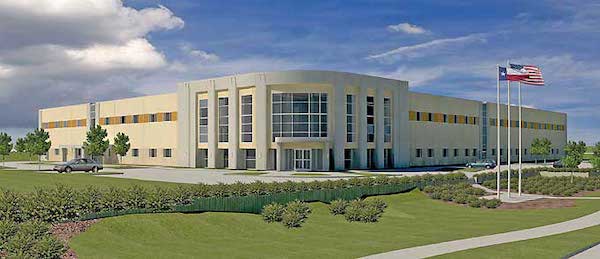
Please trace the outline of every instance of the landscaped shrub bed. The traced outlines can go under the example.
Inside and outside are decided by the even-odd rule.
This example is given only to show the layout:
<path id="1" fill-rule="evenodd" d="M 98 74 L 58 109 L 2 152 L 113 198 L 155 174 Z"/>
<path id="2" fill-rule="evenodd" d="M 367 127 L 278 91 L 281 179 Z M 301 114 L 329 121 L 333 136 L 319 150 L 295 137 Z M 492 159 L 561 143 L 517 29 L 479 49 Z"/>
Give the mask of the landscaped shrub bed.
<path id="1" fill-rule="evenodd" d="M 305 220 L 311 212 L 311 211 L 307 204 L 303 202 L 297 200 L 286 204 L 287 205 L 283 205 L 276 203 L 268 204 L 263 208 L 262 215 L 264 220 L 270 223 L 275 222 L 281 222 L 285 227 L 291 228 L 300 227 Z"/>
<path id="2" fill-rule="evenodd" d="M 582 191 L 591 191 L 600 190 L 600 177 L 572 177 L 568 176 L 556 177 L 546 177 L 538 176 L 522 179 L 522 190 L 527 193 L 536 194 L 560 196 L 571 196 Z M 496 189 L 496 180 L 488 180 L 483 183 L 483 185 L 491 189 Z M 511 187 L 516 190 L 518 187 L 518 179 L 511 178 Z M 507 189 L 509 183 L 505 180 L 501 182 L 501 189 Z"/>
<path id="3" fill-rule="evenodd" d="M 383 213 L 387 205 L 384 201 L 380 199 L 375 198 L 367 200 L 363 199 L 357 199 L 349 201 L 343 200 L 335 200 L 330 203 L 329 208 L 332 215 L 343 215 L 347 221 L 354 222 L 363 222 L 367 223 L 372 222 L 377 222 Z"/>
<path id="4" fill-rule="evenodd" d="M 564 168 L 542 167 L 535 168 L 522 168 L 522 178 L 526 178 L 540 176 L 540 172 L 566 172 L 585 173 L 589 173 L 589 177 L 600 177 L 600 174 L 597 169 L 589 168 Z M 474 177 L 477 179 L 477 183 L 481 184 L 489 180 L 493 180 L 497 179 L 497 172 L 488 172 L 486 173 L 475 174 Z M 518 178 L 518 169 L 514 168 L 511 172 L 511 178 Z M 501 173 L 501 179 L 507 179 L 508 175 L 508 171 L 504 169 Z"/>
<path id="5" fill-rule="evenodd" d="M 424 192 L 426 192 L 431 198 L 445 201 L 454 202 L 460 204 L 467 204 L 472 207 L 476 207 L 497 208 L 501 203 L 499 200 L 495 199 L 488 200 L 479 198 L 487 193 L 483 190 L 478 188 L 473 187 L 466 183 L 461 183 L 459 184 L 447 184 L 436 186 L 428 186 L 424 188 Z"/>
<path id="6" fill-rule="evenodd" d="M 62 242 L 58 240 L 50 234 L 50 227 L 48 223 L 37 221 L 31 221 L 20 223 L 14 222 L 10 220 L 0 220 L 0 257 L 17 258 L 59 258 L 65 253 L 66 249 Z"/>

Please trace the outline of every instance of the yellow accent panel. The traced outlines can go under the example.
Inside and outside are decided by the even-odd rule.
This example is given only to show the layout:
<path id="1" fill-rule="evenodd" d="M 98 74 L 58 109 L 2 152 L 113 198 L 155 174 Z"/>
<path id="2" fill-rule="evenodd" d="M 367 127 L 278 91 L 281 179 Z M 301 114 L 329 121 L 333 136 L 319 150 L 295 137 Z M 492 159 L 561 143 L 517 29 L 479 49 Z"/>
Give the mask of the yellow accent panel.
<path id="1" fill-rule="evenodd" d="M 416 121 L 417 118 L 416 113 L 415 111 L 409 111 L 409 120 L 412 121 Z"/>

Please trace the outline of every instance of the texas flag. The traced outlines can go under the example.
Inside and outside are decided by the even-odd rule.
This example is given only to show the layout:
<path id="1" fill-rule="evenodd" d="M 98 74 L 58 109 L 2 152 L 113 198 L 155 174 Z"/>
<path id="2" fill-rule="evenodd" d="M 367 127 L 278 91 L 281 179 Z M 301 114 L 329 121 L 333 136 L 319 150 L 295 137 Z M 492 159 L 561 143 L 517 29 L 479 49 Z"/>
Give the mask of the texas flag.
<path id="1" fill-rule="evenodd" d="M 509 68 L 503 67 L 499 67 L 499 80 L 518 81 L 525 84 L 533 85 L 537 85 L 539 86 L 544 85 L 544 81 L 542 76 L 541 71 L 538 67 L 531 65 L 527 65 L 509 64 Z"/>

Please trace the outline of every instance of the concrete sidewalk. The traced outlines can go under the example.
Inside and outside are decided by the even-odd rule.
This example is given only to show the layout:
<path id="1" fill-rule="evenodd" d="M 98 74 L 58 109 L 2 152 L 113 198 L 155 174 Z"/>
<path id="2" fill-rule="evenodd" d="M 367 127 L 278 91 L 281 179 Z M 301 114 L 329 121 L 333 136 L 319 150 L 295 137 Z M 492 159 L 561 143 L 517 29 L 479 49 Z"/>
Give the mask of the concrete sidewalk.
<path id="1" fill-rule="evenodd" d="M 599 244 L 595 246 L 582 252 L 577 254 L 574 256 L 573 256 L 569 258 L 578 259 L 596 259 L 600 258 L 600 244 Z"/>
<path id="2" fill-rule="evenodd" d="M 598 225 L 600 225 L 600 211 L 575 219 L 563 222 L 545 226 L 522 230 L 473 238 L 464 239 L 404 249 L 363 257 L 366 258 L 425 258 L 465 250 L 494 245 L 507 243 L 531 239 L 564 233 Z"/>

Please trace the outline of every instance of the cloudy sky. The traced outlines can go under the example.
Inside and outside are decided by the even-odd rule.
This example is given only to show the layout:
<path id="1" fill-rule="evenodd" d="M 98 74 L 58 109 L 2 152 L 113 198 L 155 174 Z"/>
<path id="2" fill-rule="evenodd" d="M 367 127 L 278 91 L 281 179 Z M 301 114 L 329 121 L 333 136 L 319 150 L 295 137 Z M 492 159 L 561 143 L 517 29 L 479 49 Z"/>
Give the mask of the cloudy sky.
<path id="1" fill-rule="evenodd" d="M 524 104 L 533 107 L 567 112 L 569 117 L 569 139 L 600 142 L 600 4 L 592 1 L 412 1 L 385 0 L 367 1 L 274 1 L 122 0 L 1 0 L 0 8 L 0 130 L 18 136 L 37 126 L 37 110 L 41 108 L 158 93 L 174 92 L 176 82 L 244 72 L 298 69 L 326 69 L 370 74 L 410 81 L 410 88 L 415 91 L 495 102 L 495 65 L 507 62 L 535 64 L 542 68 L 548 86 L 541 88 L 527 88 L 524 92 Z"/>

